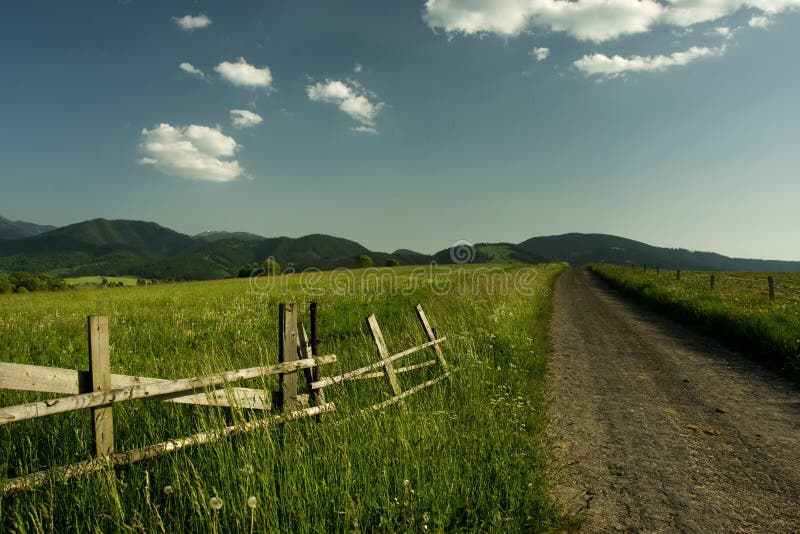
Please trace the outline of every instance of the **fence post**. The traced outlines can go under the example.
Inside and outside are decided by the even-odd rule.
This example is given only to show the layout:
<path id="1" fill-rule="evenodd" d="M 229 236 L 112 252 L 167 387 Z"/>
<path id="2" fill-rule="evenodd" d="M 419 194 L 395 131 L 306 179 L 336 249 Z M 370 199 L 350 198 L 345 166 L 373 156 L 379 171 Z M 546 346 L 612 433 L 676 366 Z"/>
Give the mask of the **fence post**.
<path id="1" fill-rule="evenodd" d="M 297 312 L 295 302 L 279 303 L 279 362 L 283 363 L 297 360 L 297 352 L 298 342 L 296 326 Z M 280 388 L 279 393 L 280 409 L 284 412 L 297 410 L 299 406 L 297 395 L 297 371 L 282 373 L 279 377 Z"/>
<path id="2" fill-rule="evenodd" d="M 656 268 L 656 273 L 657 275 L 660 274 L 660 266 L 657 265 Z"/>
<path id="3" fill-rule="evenodd" d="M 713 273 L 710 277 L 710 289 L 713 290 L 715 285 L 715 276 Z"/>
<path id="4" fill-rule="evenodd" d="M 772 276 L 769 276 L 768 278 L 769 294 L 770 302 L 774 302 L 775 300 L 774 287 L 774 280 Z"/>
<path id="5" fill-rule="evenodd" d="M 108 317 L 100 315 L 89 315 L 88 320 L 89 366 L 93 392 L 111 390 L 110 358 Z M 104 408 L 92 408 L 93 430 L 93 437 L 96 457 L 101 457 L 113 453 L 114 449 L 113 436 L 113 417 L 112 406 Z"/>
<path id="6" fill-rule="evenodd" d="M 647 265 L 646 263 L 643 265 L 643 269 L 645 273 L 647 270 Z"/>
<path id="7" fill-rule="evenodd" d="M 382 332 L 378 324 L 377 319 L 374 314 L 367 318 L 368 325 L 379 354 L 379 359 L 383 360 L 390 356 L 383 337 Z M 402 395 L 402 390 L 399 384 L 392 362 L 386 362 L 384 365 L 385 374 L 388 380 L 394 396 Z M 400 399 L 399 405 L 402 412 L 407 412 L 407 407 L 404 401 Z"/>
<path id="8" fill-rule="evenodd" d="M 680 281 L 680 273 L 681 273 L 680 269 L 677 269 L 676 272 L 676 280 L 679 281 Z"/>
<path id="9" fill-rule="evenodd" d="M 433 341 L 436 340 L 436 335 L 434 330 L 431 326 L 420 304 L 419 303 L 416 307 L 417 316 L 429 341 Z M 445 359 L 441 346 L 438 343 L 433 346 L 440 365 L 444 373 L 449 373 L 449 367 Z"/>

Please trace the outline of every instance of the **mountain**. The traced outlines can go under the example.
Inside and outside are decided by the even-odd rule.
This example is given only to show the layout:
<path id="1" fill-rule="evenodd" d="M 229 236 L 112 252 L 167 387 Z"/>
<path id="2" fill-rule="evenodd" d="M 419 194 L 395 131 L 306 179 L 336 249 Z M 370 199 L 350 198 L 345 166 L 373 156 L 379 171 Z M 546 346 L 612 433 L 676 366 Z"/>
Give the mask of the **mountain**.
<path id="1" fill-rule="evenodd" d="M 0 239 L 15 239 L 33 236 L 56 229 L 56 226 L 43 225 L 22 221 L 12 221 L 0 215 Z"/>
<path id="2" fill-rule="evenodd" d="M 593 262 L 657 266 L 690 270 L 708 270 L 721 271 L 728 270 L 747 271 L 800 272 L 800 262 L 733 258 L 710 252 L 702 252 L 680 249 L 657 247 L 644 243 L 612 235 L 571 233 L 562 235 L 531 238 L 519 244 L 517 247 L 534 256 L 549 260 L 557 259 L 575 265 L 581 265 Z"/>
<path id="3" fill-rule="evenodd" d="M 265 237 L 247 232 L 208 231 L 192 236 L 196 239 L 200 239 L 211 242 L 227 239 L 237 239 L 243 241 L 253 241 L 266 239 Z"/>
<path id="4" fill-rule="evenodd" d="M 509 243 L 479 243 L 469 247 L 461 247 L 445 249 L 434 254 L 433 260 L 440 264 L 467 263 L 494 263 L 498 264 L 517 263 L 545 263 L 550 261 L 546 258 L 529 252 L 516 245 Z"/>
<path id="5" fill-rule="evenodd" d="M 183 280 L 223 278 L 236 275 L 243 266 L 272 257 L 284 268 L 291 267 L 298 271 L 310 267 L 326 269 L 338 267 L 355 267 L 357 255 L 369 254 L 377 265 L 383 265 L 390 255 L 372 251 L 353 241 L 321 234 L 314 234 L 296 238 L 230 237 L 208 240 L 185 235 L 151 222 L 120 220 L 95 219 L 59 228 L 34 237 L 11 239 L 0 239 L 0 272 L 26 271 L 32 273 L 47 273 L 65 276 L 96 275 L 134 275 L 150 278 Z"/>
<path id="6" fill-rule="evenodd" d="M 800 262 L 730 258 L 716 253 L 664 248 L 616 236 L 600 234 L 569 234 L 531 238 L 521 243 L 480 243 L 473 246 L 445 249 L 432 256 L 401 248 L 390 254 L 373 251 L 354 241 L 322 234 L 313 234 L 297 238 L 283 237 L 266 238 L 249 233 L 208 232 L 192 237 L 150 222 L 123 220 L 95 219 L 55 229 L 29 237 L 0 238 L 0 273 L 19 271 L 67 276 L 96 275 L 135 275 L 147 278 L 182 280 L 200 280 L 236 276 L 243 267 L 272 258 L 282 267 L 300 271 L 310 267 L 325 269 L 356 267 L 358 255 L 370 255 L 376 267 L 384 266 L 389 259 L 397 260 L 403 265 L 470 263 L 540 263 L 556 260 L 578 265 L 594 262 L 657 266 L 683 269 L 800 272 Z M 0 228 L 16 228 L 16 224 L 2 218 Z"/>

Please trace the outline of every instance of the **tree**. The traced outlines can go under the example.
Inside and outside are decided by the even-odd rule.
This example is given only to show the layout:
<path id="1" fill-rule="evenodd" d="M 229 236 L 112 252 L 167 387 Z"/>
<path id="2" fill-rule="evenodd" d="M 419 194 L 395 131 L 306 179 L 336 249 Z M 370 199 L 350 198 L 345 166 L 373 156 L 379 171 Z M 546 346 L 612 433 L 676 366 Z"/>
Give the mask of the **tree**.
<path id="1" fill-rule="evenodd" d="M 400 261 L 394 258 L 390 258 L 386 260 L 386 266 L 389 267 L 395 267 L 400 265 Z"/>
<path id="2" fill-rule="evenodd" d="M 268 275 L 273 275 L 278 274 L 282 271 L 280 265 L 274 258 L 269 258 L 265 259 L 262 265 L 264 269 L 264 273 Z"/>
<path id="3" fill-rule="evenodd" d="M 372 258 L 368 255 L 358 255 L 356 259 L 356 264 L 358 268 L 367 268 L 373 266 L 373 262 Z"/>
<path id="4" fill-rule="evenodd" d="M 10 280 L 6 277 L 0 276 L 0 294 L 7 293 L 13 293 L 14 287 Z"/>

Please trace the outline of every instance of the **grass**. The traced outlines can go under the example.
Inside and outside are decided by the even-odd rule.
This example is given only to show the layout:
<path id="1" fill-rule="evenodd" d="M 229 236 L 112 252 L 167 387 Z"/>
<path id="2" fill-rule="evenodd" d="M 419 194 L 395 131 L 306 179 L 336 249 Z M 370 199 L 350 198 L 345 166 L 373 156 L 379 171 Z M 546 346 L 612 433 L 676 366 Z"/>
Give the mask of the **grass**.
<path id="1" fill-rule="evenodd" d="M 675 271 L 662 271 L 658 274 L 653 270 L 633 269 L 603 264 L 591 264 L 590 269 L 619 289 L 633 295 L 689 324 L 698 328 L 748 353 L 761 363 L 774 367 L 795 378 L 800 377 L 800 274 L 681 271 L 679 281 Z M 773 276 L 775 285 L 775 302 L 769 301 L 767 276 Z M 710 285 L 711 274 L 715 277 L 714 289 Z"/>
<path id="2" fill-rule="evenodd" d="M 307 324 L 307 302 L 319 301 L 321 352 L 337 354 L 340 362 L 322 371 L 325 376 L 356 368 L 377 358 L 363 319 L 375 312 L 391 353 L 426 341 L 412 309 L 421 302 L 438 334 L 448 338 L 443 347 L 450 364 L 458 369 L 450 380 L 409 398 L 409 416 L 401 417 L 397 407 L 359 417 L 358 410 L 387 397 L 389 389 L 384 380 L 357 381 L 325 391 L 339 410 L 317 425 L 312 419 L 274 427 L 163 457 L 0 498 L 0 530 L 12 532 L 73 531 L 219 532 L 224 531 L 483 531 L 506 532 L 556 530 L 575 525 L 550 499 L 544 469 L 548 454 L 542 443 L 545 417 L 542 393 L 547 349 L 548 291 L 564 265 L 493 267 L 492 276 L 476 276 L 480 266 L 459 267 L 436 277 L 407 268 L 394 269 L 399 291 L 386 291 L 391 280 L 367 284 L 368 270 L 330 280 L 326 272 L 310 282 L 300 276 L 265 278 L 254 289 L 247 279 L 137 287 L 122 291 L 94 291 L 0 296 L 0 349 L 6 361 L 83 369 L 87 368 L 86 314 L 101 313 L 109 315 L 113 373 L 174 378 L 277 362 L 277 303 L 295 299 Z M 0 476 L 10 477 L 90 458 L 90 414 L 85 410 L 0 427 Z M 229 409 L 134 401 L 114 406 L 116 449 L 125 450 L 255 417 Z M 398 376 L 404 390 L 436 374 L 435 366 Z M 0 406 L 48 397 L 42 394 L 1 391 Z M 242 384 L 277 389 L 276 379 Z M 402 363 L 416 363 L 432 356 L 423 352 Z"/>

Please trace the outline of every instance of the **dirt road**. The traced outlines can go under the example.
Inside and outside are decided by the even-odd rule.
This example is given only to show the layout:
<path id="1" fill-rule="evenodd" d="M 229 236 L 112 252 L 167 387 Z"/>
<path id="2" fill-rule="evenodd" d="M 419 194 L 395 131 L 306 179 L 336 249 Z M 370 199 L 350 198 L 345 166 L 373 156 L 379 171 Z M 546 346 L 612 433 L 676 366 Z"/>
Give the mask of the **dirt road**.
<path id="1" fill-rule="evenodd" d="M 549 434 L 556 452 L 554 470 L 557 497 L 571 510 L 585 513 L 587 532 L 625 531 L 642 532 L 686 531 L 693 532 L 800 532 L 800 390 L 712 341 L 624 299 L 595 276 L 581 269 L 570 269 L 558 281 L 554 295 L 554 312 L 551 330 L 555 350 L 549 365 L 548 390 L 551 418 Z"/>

